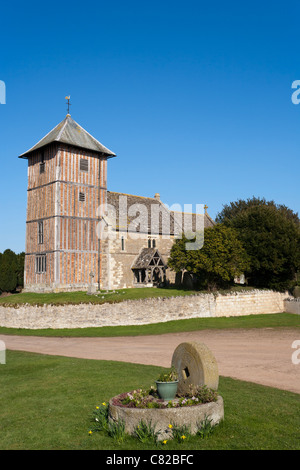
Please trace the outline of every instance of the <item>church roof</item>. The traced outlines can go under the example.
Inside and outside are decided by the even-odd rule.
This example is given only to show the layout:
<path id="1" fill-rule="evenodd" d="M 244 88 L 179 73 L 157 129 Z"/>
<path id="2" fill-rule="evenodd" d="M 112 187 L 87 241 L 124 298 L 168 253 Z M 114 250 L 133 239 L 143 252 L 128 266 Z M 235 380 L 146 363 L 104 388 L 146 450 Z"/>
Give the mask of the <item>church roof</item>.
<path id="1" fill-rule="evenodd" d="M 131 269 L 147 269 L 151 264 L 154 266 L 162 266 L 166 267 L 166 265 L 160 254 L 156 248 L 143 248 L 138 256 L 134 262 Z"/>
<path id="2" fill-rule="evenodd" d="M 108 211 L 110 215 L 112 226 L 115 230 L 126 230 L 136 232 L 142 232 L 150 234 L 162 234 L 179 235 L 183 230 L 187 232 L 199 230 L 200 227 L 213 227 L 215 223 L 205 210 L 205 214 L 186 214 L 183 212 L 178 212 L 170 211 L 167 206 L 163 204 L 160 200 L 155 197 L 146 197 L 108 191 L 107 192 Z M 126 218 L 120 214 L 121 204 L 120 205 L 121 198 L 126 198 Z M 160 212 L 160 217 L 153 217 L 158 211 Z M 113 207 L 115 213 L 110 213 Z M 156 206 L 157 212 L 153 211 Z M 132 210 L 129 210 L 130 206 Z"/>
<path id="3" fill-rule="evenodd" d="M 108 157 L 112 157 L 116 156 L 113 152 L 104 146 L 71 118 L 70 114 L 68 114 L 62 122 L 61 122 L 44 137 L 35 145 L 27 151 L 19 156 L 19 158 L 28 158 L 28 154 L 36 150 L 54 142 L 59 142 L 94 151 L 98 153 L 104 154 Z"/>

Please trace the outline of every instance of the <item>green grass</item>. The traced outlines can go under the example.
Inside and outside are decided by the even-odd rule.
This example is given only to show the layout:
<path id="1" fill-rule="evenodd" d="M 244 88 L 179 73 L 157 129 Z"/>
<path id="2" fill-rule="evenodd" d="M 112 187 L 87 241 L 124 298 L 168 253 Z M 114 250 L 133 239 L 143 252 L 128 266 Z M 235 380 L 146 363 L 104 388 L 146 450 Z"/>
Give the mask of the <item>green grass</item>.
<path id="1" fill-rule="evenodd" d="M 147 387 L 151 385 L 161 369 L 157 367 L 106 361 L 100 361 L 50 356 L 11 351 L 7 351 L 6 364 L 0 366 L 0 388 L 1 392 L 0 409 L 1 422 L 0 433 L 0 449 L 51 450 L 126 449 L 135 450 L 158 449 L 150 444 L 143 444 L 132 437 L 126 437 L 123 443 L 119 444 L 104 432 L 88 434 L 92 426 L 91 419 L 95 407 L 115 395 L 139 387 Z M 170 440 L 162 450 L 239 449 L 300 449 L 299 419 L 300 411 L 300 397 L 296 394 L 233 379 L 221 377 L 219 391 L 223 397 L 225 405 L 225 419 L 207 439 L 192 437 L 180 444 Z"/>
<path id="2" fill-rule="evenodd" d="M 61 305 L 87 303 L 97 304 L 121 302 L 125 300 L 136 300 L 154 297 L 163 297 L 182 296 L 200 294 L 200 293 L 207 294 L 207 291 L 201 291 L 171 288 L 170 288 L 130 288 L 111 291 L 102 291 L 95 295 L 87 295 L 87 293 L 82 291 L 78 292 L 43 293 L 23 293 L 15 294 L 0 298 L 0 305 L 13 306 L 28 304 L 40 306 L 47 305 Z M 227 293 L 254 289 L 251 287 L 245 287 L 237 286 L 225 291 L 220 291 L 220 293 Z"/>
<path id="3" fill-rule="evenodd" d="M 12 328 L 0 327 L 0 334 L 31 336 L 75 337 L 106 337 L 129 336 L 153 335 L 191 331 L 197 331 L 205 329 L 260 328 L 300 328 L 300 316 L 288 313 L 279 313 L 277 314 L 271 314 L 251 315 L 236 317 L 202 318 L 198 318 L 179 320 L 143 325 L 119 326 L 69 329 L 36 329 L 36 330 Z"/>
<path id="4" fill-rule="evenodd" d="M 76 292 L 44 293 L 23 293 L 15 294 L 0 298 L 0 305 L 13 306 L 27 304 L 40 306 L 47 305 L 61 305 L 87 303 L 97 304 L 121 302 L 125 300 L 135 300 L 153 297 L 165 297 L 189 295 L 195 294 L 200 292 L 192 290 L 177 289 L 169 288 L 133 288 L 129 289 L 121 289 L 113 291 L 102 291 L 95 295 L 87 295 L 87 293 L 82 291 Z"/>

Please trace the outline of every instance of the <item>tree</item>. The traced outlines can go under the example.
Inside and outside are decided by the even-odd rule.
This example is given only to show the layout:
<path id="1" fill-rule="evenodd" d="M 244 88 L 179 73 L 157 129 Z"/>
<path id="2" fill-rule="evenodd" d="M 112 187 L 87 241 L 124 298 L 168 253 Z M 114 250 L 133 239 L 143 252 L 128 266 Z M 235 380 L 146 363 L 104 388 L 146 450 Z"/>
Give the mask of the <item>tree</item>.
<path id="1" fill-rule="evenodd" d="M 275 204 L 272 200 L 268 202 L 263 199 L 252 198 L 245 201 L 240 200 L 224 207 L 222 212 L 218 215 L 217 220 L 222 222 L 227 226 L 235 229 L 250 259 L 250 268 L 246 274 L 251 284 L 260 287 L 266 287 L 279 290 L 289 289 L 293 286 L 295 275 L 300 266 L 300 222 L 298 216 L 285 206 Z"/>
<path id="2" fill-rule="evenodd" d="M 216 223 L 225 223 L 230 224 L 230 221 L 242 212 L 251 208 L 259 206 L 266 206 L 270 208 L 273 208 L 282 213 L 287 218 L 295 222 L 300 224 L 300 220 L 297 213 L 295 213 L 285 205 L 276 204 L 273 200 L 267 202 L 265 198 L 258 198 L 254 196 L 251 199 L 243 200 L 240 199 L 234 202 L 231 202 L 228 204 L 223 205 L 223 208 L 221 212 L 217 214 L 216 219 Z"/>
<path id="3" fill-rule="evenodd" d="M 204 232 L 204 244 L 202 248 L 198 250 L 186 250 L 186 243 L 191 241 L 184 237 L 178 239 L 172 247 L 168 264 L 176 273 L 185 270 L 195 275 L 199 280 L 202 286 L 211 290 L 220 287 L 224 287 L 233 282 L 235 276 L 242 274 L 245 270 L 249 269 L 249 260 L 247 254 L 238 238 L 235 230 L 220 224 L 212 228 L 206 228 Z"/>
<path id="4" fill-rule="evenodd" d="M 25 258 L 25 254 L 26 253 L 22 252 L 17 255 L 17 266 L 16 270 L 17 280 L 17 286 L 22 287 L 24 286 L 24 268 Z"/>
<path id="5" fill-rule="evenodd" d="M 0 254 L 0 292 L 14 292 L 17 286 L 23 287 L 24 263 L 25 253 L 16 254 L 12 250 L 8 249 Z"/>
<path id="6" fill-rule="evenodd" d="M 15 266 L 9 263 L 5 260 L 5 261 L 1 263 L 0 270 L 0 291 L 3 292 L 14 292 L 17 286 L 17 275 L 15 270 Z"/>

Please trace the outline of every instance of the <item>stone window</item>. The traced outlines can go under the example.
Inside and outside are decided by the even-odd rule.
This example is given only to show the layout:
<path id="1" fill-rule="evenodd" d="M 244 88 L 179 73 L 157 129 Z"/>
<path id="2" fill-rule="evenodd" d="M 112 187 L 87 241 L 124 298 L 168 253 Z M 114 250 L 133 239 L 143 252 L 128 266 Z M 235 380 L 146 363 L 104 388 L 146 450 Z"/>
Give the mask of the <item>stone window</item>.
<path id="1" fill-rule="evenodd" d="M 156 246 L 156 241 L 155 239 L 151 239 L 149 236 L 148 241 L 148 248 L 155 248 Z"/>
<path id="2" fill-rule="evenodd" d="M 85 200 L 85 193 L 81 192 L 79 192 L 79 200 L 80 202 L 84 202 Z"/>
<path id="3" fill-rule="evenodd" d="M 125 240 L 123 235 L 121 238 L 121 251 L 125 251 Z"/>

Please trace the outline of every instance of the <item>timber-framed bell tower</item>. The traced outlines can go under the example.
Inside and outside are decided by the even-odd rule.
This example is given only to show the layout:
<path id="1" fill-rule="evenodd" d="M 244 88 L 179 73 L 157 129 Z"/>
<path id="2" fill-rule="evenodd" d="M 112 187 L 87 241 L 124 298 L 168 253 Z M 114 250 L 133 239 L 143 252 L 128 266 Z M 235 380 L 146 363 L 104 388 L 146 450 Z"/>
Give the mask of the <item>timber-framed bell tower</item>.
<path id="1" fill-rule="evenodd" d="M 28 179 L 24 291 L 38 292 L 75 290 L 86 289 L 90 282 L 90 274 L 93 273 L 94 282 L 100 289 L 102 276 L 102 252 L 101 241 L 97 236 L 97 225 L 99 221 L 98 206 L 106 204 L 107 190 L 107 160 L 117 155 L 103 145 L 72 119 L 69 111 L 64 120 L 60 123 L 35 145 L 19 157 L 28 161 Z"/>

